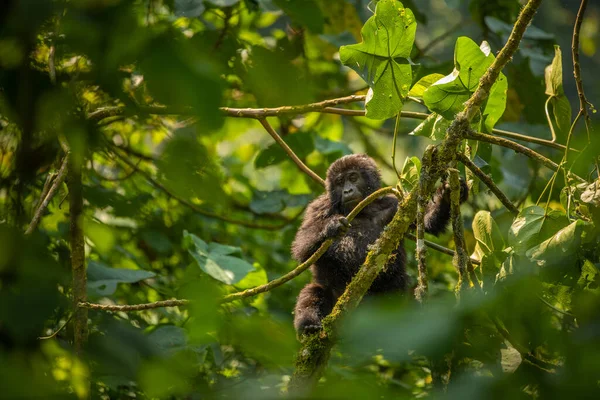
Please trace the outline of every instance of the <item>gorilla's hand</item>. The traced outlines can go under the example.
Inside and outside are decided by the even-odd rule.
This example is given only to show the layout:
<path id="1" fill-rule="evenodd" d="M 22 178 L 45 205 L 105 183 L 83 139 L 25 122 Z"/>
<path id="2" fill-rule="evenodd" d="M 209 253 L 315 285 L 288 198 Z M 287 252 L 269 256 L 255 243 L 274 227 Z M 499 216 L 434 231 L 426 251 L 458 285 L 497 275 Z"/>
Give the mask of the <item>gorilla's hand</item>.
<path id="1" fill-rule="evenodd" d="M 325 238 L 333 238 L 340 237 L 346 234 L 350 226 L 349 222 L 345 216 L 336 216 L 331 219 L 325 228 Z"/>
<path id="2" fill-rule="evenodd" d="M 468 190 L 468 186 L 465 180 L 461 177 L 460 178 L 460 202 L 461 204 L 468 200 L 469 193 Z M 451 190 L 450 185 L 448 181 L 444 181 L 443 184 L 443 192 L 444 200 L 450 202 L 450 196 Z"/>

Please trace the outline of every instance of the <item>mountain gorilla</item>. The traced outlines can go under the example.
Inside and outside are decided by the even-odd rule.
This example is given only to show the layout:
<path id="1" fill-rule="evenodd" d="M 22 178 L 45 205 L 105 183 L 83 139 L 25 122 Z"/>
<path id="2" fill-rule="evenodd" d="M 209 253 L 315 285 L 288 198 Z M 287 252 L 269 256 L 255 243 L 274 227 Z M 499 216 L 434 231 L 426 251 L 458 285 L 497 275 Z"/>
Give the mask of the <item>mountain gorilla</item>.
<path id="1" fill-rule="evenodd" d="M 350 225 L 345 217 L 361 200 L 381 187 L 380 173 L 374 161 L 366 155 L 358 154 L 342 157 L 333 163 L 327 171 L 326 185 L 327 193 L 320 196 L 309 204 L 302 224 L 297 233 L 292 246 L 292 252 L 295 259 L 300 262 L 306 261 L 320 246 L 327 238 L 337 238 L 325 253 L 311 268 L 313 278 L 312 282 L 303 288 L 298 297 L 295 309 L 295 328 L 299 336 L 305 333 L 313 333 L 321 329 L 321 320 L 330 313 L 336 301 L 365 260 L 369 245 L 373 244 L 384 228 L 392 219 L 397 209 L 398 201 L 394 195 L 389 195 L 376 200 L 363 209 Z M 407 290 L 407 279 L 403 243 L 401 243 L 387 265 L 374 281 L 368 293 L 382 293 Z M 443 184 L 437 191 L 427 207 L 425 217 L 425 231 L 436 235 L 444 231 L 450 217 L 450 190 Z M 461 195 L 461 202 L 466 200 L 468 193 L 465 186 L 462 182 Z"/>

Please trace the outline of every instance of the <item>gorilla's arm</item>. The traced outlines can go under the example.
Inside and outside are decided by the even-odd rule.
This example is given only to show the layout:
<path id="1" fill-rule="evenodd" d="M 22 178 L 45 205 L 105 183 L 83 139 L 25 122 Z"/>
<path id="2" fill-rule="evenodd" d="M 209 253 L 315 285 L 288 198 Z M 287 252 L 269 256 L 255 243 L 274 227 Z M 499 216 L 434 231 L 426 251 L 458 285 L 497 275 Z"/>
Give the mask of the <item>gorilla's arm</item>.
<path id="1" fill-rule="evenodd" d="M 451 214 L 451 209 L 450 190 L 449 185 L 444 182 L 437 190 L 432 199 L 428 204 L 425 211 L 424 222 L 424 227 L 426 232 L 436 235 L 442 233 L 446 230 Z M 461 189 L 460 204 L 466 201 L 468 197 L 468 188 L 465 182 L 461 179 Z"/>
<path id="2" fill-rule="evenodd" d="M 438 235 L 446 230 L 451 214 L 450 190 L 447 184 L 442 184 L 435 193 L 432 199 L 427 205 L 424 218 L 424 227 L 426 232 L 431 234 Z M 383 221 L 383 225 L 387 225 L 390 222 L 397 210 L 398 201 L 395 196 L 385 196 L 377 205 L 382 208 L 380 214 Z M 460 202 L 462 203 L 468 199 L 468 188 L 465 182 L 461 180 L 461 195 Z M 412 230 L 416 227 L 415 223 L 411 224 Z"/>
<path id="3" fill-rule="evenodd" d="M 340 220 L 346 220 L 342 215 L 331 215 L 330 208 L 331 210 L 330 201 L 327 195 L 322 195 L 309 204 L 301 226 L 297 232 L 292 247 L 292 253 L 295 259 L 300 262 L 306 261 L 320 246 L 327 238 L 336 236 L 340 227 Z"/>

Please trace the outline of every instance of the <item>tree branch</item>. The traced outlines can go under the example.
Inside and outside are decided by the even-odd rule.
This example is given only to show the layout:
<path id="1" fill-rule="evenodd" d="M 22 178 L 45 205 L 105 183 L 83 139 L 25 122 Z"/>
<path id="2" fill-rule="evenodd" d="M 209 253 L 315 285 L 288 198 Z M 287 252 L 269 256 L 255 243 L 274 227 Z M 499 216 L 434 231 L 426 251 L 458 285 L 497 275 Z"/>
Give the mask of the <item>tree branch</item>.
<path id="1" fill-rule="evenodd" d="M 364 101 L 366 97 L 365 95 L 353 95 L 305 105 L 293 106 L 286 106 L 275 108 L 263 108 L 261 109 L 245 108 L 246 109 L 223 107 L 219 109 L 226 115 L 231 117 L 250 118 L 263 119 L 267 117 L 284 115 L 289 114 L 303 114 L 303 113 L 319 111 L 328 107 L 332 107 L 336 105 L 345 104 L 356 102 Z"/>
<path id="2" fill-rule="evenodd" d="M 26 236 L 27 235 L 31 234 L 37 227 L 41 219 L 43 214 L 49 203 L 58 191 L 63 182 L 64 182 L 67 175 L 69 154 L 64 157 L 62 164 L 58 173 L 54 179 L 52 185 L 43 199 L 41 199 L 41 202 L 38 207 L 34 214 L 33 218 L 25 232 Z M 42 192 L 42 196 L 44 196 L 44 189 Z"/>
<path id="3" fill-rule="evenodd" d="M 482 133 L 468 132 L 466 138 L 489 143 L 508 148 L 513 150 L 539 162 L 553 171 L 557 171 L 559 168 L 558 164 L 536 152 L 524 146 L 506 139 Z M 582 183 L 587 181 L 573 173 L 569 173 L 570 176 Z"/>
<path id="4" fill-rule="evenodd" d="M 77 307 L 84 309 L 90 309 L 103 311 L 118 312 L 123 312 L 140 311 L 158 308 L 167 307 L 173 307 L 184 306 L 189 304 L 189 300 L 179 300 L 166 300 L 149 303 L 138 304 L 134 305 L 119 305 L 101 304 L 85 302 L 79 302 Z"/>
<path id="5" fill-rule="evenodd" d="M 283 149 L 294 162 L 302 172 L 303 172 L 316 182 L 325 187 L 325 181 L 301 161 L 293 151 L 283 140 L 272 127 L 264 117 L 258 120 L 261 124 L 279 146 L 283 148 Z"/>
<path id="6" fill-rule="evenodd" d="M 417 286 L 414 292 L 415 297 L 419 302 L 423 302 L 424 298 L 428 295 L 428 281 L 426 263 L 426 248 L 424 242 L 424 235 L 425 231 L 424 226 L 426 208 L 429 201 L 429 199 L 425 192 L 425 183 L 429 178 L 429 167 L 432 162 L 433 146 L 428 146 L 423 155 L 420 173 L 418 196 L 416 227 L 416 255 L 418 267 L 418 275 Z"/>
<path id="7" fill-rule="evenodd" d="M 518 215 L 519 211 L 518 209 L 497 186 L 493 181 L 490 176 L 486 174 L 471 161 L 466 155 L 462 153 L 457 154 L 458 159 L 482 181 L 496 196 L 509 211 L 515 215 Z"/>
<path id="8" fill-rule="evenodd" d="M 449 183 L 451 192 L 450 196 L 451 200 L 451 220 L 456 252 L 453 258 L 453 263 L 459 274 L 459 278 L 456 288 L 456 293 L 459 297 L 461 292 L 469 287 L 469 279 L 468 274 L 469 268 L 468 264 L 470 258 L 466 250 L 466 244 L 464 236 L 464 232 L 463 221 L 461 216 L 460 205 L 461 188 L 458 169 L 448 168 L 449 178 Z"/>
<path id="9" fill-rule="evenodd" d="M 83 348 L 87 340 L 88 332 L 87 310 L 78 307 L 78 304 L 86 301 L 87 281 L 85 259 L 85 248 L 83 224 L 83 188 L 82 181 L 81 166 L 74 153 L 71 152 L 67 155 L 69 176 L 67 183 L 69 192 L 70 234 L 71 259 L 72 277 L 72 291 L 74 314 L 73 320 L 74 342 L 75 354 L 79 356 L 83 355 Z"/>

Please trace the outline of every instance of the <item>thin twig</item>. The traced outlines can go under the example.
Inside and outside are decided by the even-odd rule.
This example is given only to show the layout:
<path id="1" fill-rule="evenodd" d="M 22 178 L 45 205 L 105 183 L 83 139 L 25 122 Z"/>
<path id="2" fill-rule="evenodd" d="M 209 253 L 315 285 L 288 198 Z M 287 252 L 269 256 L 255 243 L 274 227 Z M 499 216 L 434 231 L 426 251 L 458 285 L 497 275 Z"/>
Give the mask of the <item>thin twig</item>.
<path id="1" fill-rule="evenodd" d="M 453 256 L 455 255 L 455 251 L 451 249 L 425 239 L 423 239 L 424 244 L 428 247 L 441 253 Z M 405 234 L 405 238 L 410 240 L 416 242 L 417 238 L 414 234 L 408 232 Z M 471 263 L 479 266 L 481 262 L 478 259 L 470 258 Z"/>
<path id="2" fill-rule="evenodd" d="M 558 164 L 536 152 L 524 146 L 506 139 L 482 133 L 468 132 L 466 138 L 489 143 L 508 148 L 513 150 L 539 162 L 553 171 L 557 171 L 559 168 Z M 582 183 L 587 181 L 573 173 L 569 173 L 570 176 Z"/>
<path id="3" fill-rule="evenodd" d="M 36 338 L 39 340 L 44 340 L 51 339 L 53 338 L 67 326 L 72 319 L 74 317 L 75 313 L 71 313 L 71 314 L 64 323 L 64 324 L 51 334 L 47 336 L 43 336 Z"/>
<path id="4" fill-rule="evenodd" d="M 60 187 L 65 180 L 67 175 L 69 154 L 64 157 L 61 167 L 50 188 L 47 194 L 35 212 L 32 220 L 25 232 L 26 236 L 30 234 L 37 228 L 42 216 L 50 201 L 55 195 L 58 191 Z"/>
<path id="5" fill-rule="evenodd" d="M 294 152 L 277 133 L 268 122 L 266 119 L 262 118 L 258 120 L 265 129 L 276 142 L 288 155 L 294 162 L 302 172 L 303 172 L 316 182 L 323 186 L 325 185 L 325 181 L 301 161 Z"/>
<path id="6" fill-rule="evenodd" d="M 392 148 L 392 155 L 391 153 L 392 163 L 393 169 L 397 177 L 399 182 L 401 181 L 401 177 L 396 166 L 396 145 L 399 126 L 401 115 L 401 113 L 398 113 L 395 124 L 393 137 Z"/>
<path id="7" fill-rule="evenodd" d="M 286 106 L 275 108 L 268 108 L 256 109 L 248 108 L 244 109 L 224 107 L 219 109 L 226 115 L 232 117 L 253 118 L 260 119 L 272 116 L 278 116 L 288 114 L 303 114 L 303 113 L 319 111 L 328 107 L 332 107 L 337 105 L 350 103 L 364 101 L 366 97 L 365 95 L 352 95 L 340 98 L 327 100 L 320 102 L 297 106 Z"/>
<path id="8" fill-rule="evenodd" d="M 467 26 L 470 22 L 460 21 L 445 32 L 433 39 L 423 48 L 418 50 L 414 58 L 414 60 L 426 54 L 430 50 L 438 44 L 447 38 L 455 32 L 462 27 Z"/>
<path id="9" fill-rule="evenodd" d="M 518 215 L 519 211 L 516 206 L 512 204 L 512 203 L 508 198 L 497 186 L 493 181 L 490 176 L 486 174 L 470 160 L 467 156 L 462 153 L 458 153 L 457 156 L 460 161 L 482 181 L 496 196 L 509 211 L 515 215 Z"/>

